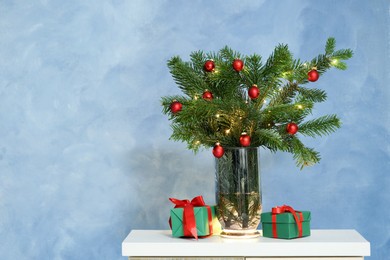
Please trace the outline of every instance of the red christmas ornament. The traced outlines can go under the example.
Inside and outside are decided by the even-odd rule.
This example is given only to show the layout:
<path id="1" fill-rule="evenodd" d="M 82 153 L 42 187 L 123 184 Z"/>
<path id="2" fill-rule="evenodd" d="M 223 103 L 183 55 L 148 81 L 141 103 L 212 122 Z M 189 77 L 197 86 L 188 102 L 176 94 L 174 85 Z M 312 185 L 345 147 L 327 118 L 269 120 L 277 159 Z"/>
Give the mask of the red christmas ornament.
<path id="1" fill-rule="evenodd" d="M 224 148 L 219 144 L 221 143 L 216 143 L 212 151 L 213 155 L 217 158 L 221 158 L 224 154 Z"/>
<path id="2" fill-rule="evenodd" d="M 244 62 L 243 61 L 239 59 L 235 59 L 232 64 L 234 70 L 238 72 L 242 70 L 244 66 Z"/>
<path id="3" fill-rule="evenodd" d="M 308 72 L 308 80 L 312 82 L 314 82 L 318 80 L 319 76 L 319 74 L 317 70 L 316 69 L 312 69 L 312 70 Z"/>
<path id="4" fill-rule="evenodd" d="M 177 102 L 176 100 L 172 102 L 170 106 L 171 112 L 174 114 L 182 110 L 182 105 L 178 100 Z"/>
<path id="5" fill-rule="evenodd" d="M 297 133 L 299 128 L 298 125 L 292 122 L 292 123 L 287 124 L 286 129 L 286 130 L 289 134 L 293 135 Z"/>
<path id="6" fill-rule="evenodd" d="M 251 85 L 253 86 L 249 88 L 248 93 L 249 97 L 252 99 L 257 99 L 259 96 L 260 92 L 257 86 L 258 85 L 253 84 L 255 85 Z"/>
<path id="7" fill-rule="evenodd" d="M 214 70 L 215 66 L 215 64 L 213 60 L 207 60 L 204 65 L 204 70 L 208 72 L 212 72 Z"/>
<path id="8" fill-rule="evenodd" d="M 203 93 L 202 98 L 209 101 L 211 101 L 213 99 L 213 95 L 212 92 L 211 92 L 207 90 Z"/>
<path id="9" fill-rule="evenodd" d="M 245 132 L 241 134 L 240 139 L 240 144 L 245 147 L 249 146 L 251 142 L 251 139 L 249 135 L 248 136 Z"/>

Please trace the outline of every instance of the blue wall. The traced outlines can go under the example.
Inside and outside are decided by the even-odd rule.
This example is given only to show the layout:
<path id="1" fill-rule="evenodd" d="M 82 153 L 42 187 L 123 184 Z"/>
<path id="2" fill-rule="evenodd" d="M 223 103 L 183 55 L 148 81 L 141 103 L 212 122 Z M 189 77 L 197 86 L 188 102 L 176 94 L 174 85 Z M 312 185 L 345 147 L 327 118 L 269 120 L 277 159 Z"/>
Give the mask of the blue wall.
<path id="1" fill-rule="evenodd" d="M 160 96 L 180 93 L 166 68 L 166 62 L 172 55 L 181 55 L 185 60 L 193 50 L 217 51 L 226 44 L 245 54 L 259 53 L 267 58 L 277 43 L 288 43 L 295 56 L 308 60 L 321 52 L 328 36 L 336 36 L 338 48 L 351 48 L 355 53 L 347 71 L 330 70 L 315 85 L 328 91 L 328 102 L 317 107 L 315 115 L 336 113 L 342 118 L 343 127 L 331 136 L 305 142 L 321 152 L 322 160 L 320 164 L 302 171 L 296 168 L 290 154 L 261 151 L 261 165 L 264 209 L 270 209 L 273 205 L 289 204 L 299 209 L 312 210 L 312 228 L 333 229 L 356 229 L 372 243 L 372 259 L 384 259 L 390 255 L 389 193 L 390 155 L 389 39 L 390 31 L 389 5 L 387 0 L 365 1 L 200 1 L 58 1 L 2 1 L 0 6 L 0 259 L 121 259 L 121 242 L 131 229 L 166 229 L 170 205 L 167 197 L 188 198 L 202 194 L 209 203 L 214 203 L 214 158 L 208 149 L 196 155 L 186 149 L 184 144 L 167 140 L 171 133 L 168 120 L 161 112 Z"/>

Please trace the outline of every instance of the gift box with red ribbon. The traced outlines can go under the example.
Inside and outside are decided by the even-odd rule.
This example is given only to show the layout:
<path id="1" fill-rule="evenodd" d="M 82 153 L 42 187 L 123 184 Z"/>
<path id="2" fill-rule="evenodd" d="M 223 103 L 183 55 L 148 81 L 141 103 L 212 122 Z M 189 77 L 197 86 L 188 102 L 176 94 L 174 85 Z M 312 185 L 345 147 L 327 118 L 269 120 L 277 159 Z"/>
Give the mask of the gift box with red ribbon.
<path id="1" fill-rule="evenodd" d="M 271 212 L 261 213 L 261 220 L 263 232 L 263 237 L 278 238 L 289 239 L 310 236 L 310 225 L 311 215 L 310 211 L 295 211 L 292 207 L 285 205 L 278 207 L 274 207 Z"/>
<path id="2" fill-rule="evenodd" d="M 216 223 L 220 224 L 216 219 L 215 206 L 210 206 L 205 204 L 202 196 L 197 196 L 190 201 L 188 200 L 180 200 L 173 198 L 168 199 L 175 204 L 174 208 L 170 210 L 170 217 L 169 222 L 172 232 L 172 237 L 193 237 L 197 239 L 199 237 L 210 236 L 221 227 L 216 227 Z"/>

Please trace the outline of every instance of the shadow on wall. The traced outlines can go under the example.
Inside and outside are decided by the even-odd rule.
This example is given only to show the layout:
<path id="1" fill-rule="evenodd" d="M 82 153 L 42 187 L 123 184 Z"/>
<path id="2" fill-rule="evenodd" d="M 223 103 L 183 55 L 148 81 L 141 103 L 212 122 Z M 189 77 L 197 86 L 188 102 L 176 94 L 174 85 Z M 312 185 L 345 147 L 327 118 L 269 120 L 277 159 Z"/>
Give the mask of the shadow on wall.
<path id="1" fill-rule="evenodd" d="M 168 222 L 170 208 L 173 208 L 173 204 L 168 200 L 171 196 L 180 199 L 190 199 L 201 194 L 207 204 L 215 204 L 214 191 L 214 164 L 213 157 L 209 155 L 206 151 L 201 151 L 196 155 L 182 146 L 178 145 L 172 145 L 164 149 L 152 147 L 139 147 L 129 152 L 129 162 L 131 169 L 131 182 L 135 190 L 136 197 L 130 198 L 132 207 L 136 209 L 134 218 L 131 221 L 131 229 L 169 229 Z"/>

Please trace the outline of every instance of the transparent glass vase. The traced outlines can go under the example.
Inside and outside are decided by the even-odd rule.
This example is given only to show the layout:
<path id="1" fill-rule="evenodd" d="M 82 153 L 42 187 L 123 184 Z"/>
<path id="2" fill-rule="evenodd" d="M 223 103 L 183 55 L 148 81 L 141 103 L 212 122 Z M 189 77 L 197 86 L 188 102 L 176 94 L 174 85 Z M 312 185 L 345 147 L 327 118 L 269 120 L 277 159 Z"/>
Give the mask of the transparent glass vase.
<path id="1" fill-rule="evenodd" d="M 216 158 L 216 191 L 217 213 L 219 221 L 222 227 L 222 231 L 221 236 L 228 237 L 241 237 L 246 238 L 255 237 L 260 235 L 257 229 L 260 222 L 260 216 L 262 209 L 262 203 L 260 179 L 258 163 L 258 149 L 255 147 L 227 147 L 224 154 L 220 159 Z"/>

